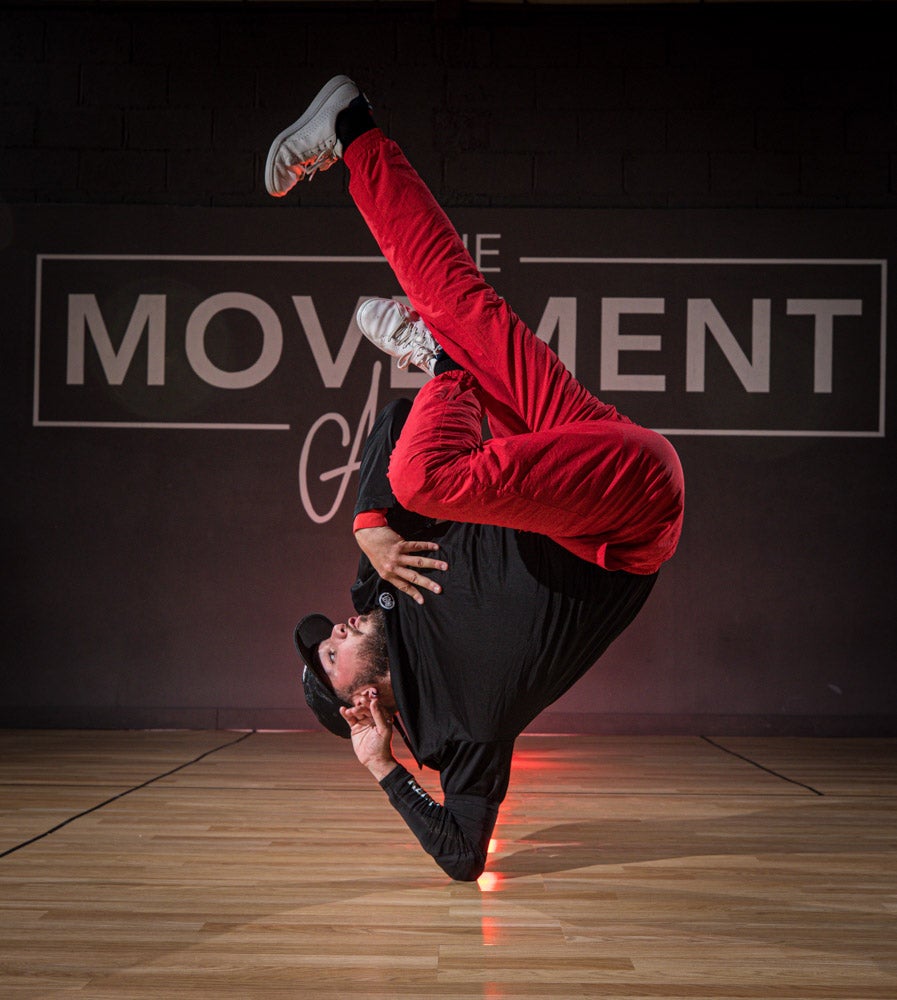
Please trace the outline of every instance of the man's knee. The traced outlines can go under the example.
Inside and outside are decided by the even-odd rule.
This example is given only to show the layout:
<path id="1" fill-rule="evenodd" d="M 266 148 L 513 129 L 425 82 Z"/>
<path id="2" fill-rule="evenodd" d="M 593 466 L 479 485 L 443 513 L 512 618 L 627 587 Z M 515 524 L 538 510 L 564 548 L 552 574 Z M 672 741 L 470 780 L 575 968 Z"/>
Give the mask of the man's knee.
<path id="1" fill-rule="evenodd" d="M 445 518 L 451 516 L 451 490 L 447 480 L 448 463 L 444 454 L 409 452 L 400 441 L 392 455 L 388 474 L 391 487 L 398 502 L 407 509 L 428 517 Z"/>
<path id="2" fill-rule="evenodd" d="M 393 493 L 400 504 L 407 509 L 422 513 L 419 504 L 427 501 L 429 491 L 426 464 L 420 456 L 412 457 L 401 446 L 401 441 L 392 454 L 388 474 Z"/>

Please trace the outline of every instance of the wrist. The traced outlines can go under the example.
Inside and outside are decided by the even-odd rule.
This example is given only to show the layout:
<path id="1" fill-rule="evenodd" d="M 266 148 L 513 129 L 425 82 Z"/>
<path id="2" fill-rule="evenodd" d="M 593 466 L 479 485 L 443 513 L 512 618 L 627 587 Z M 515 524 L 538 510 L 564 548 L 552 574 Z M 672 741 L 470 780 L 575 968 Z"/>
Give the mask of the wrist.
<path id="1" fill-rule="evenodd" d="M 357 532 L 366 528 L 379 527 L 387 526 L 386 508 L 374 509 L 357 514 L 354 519 L 353 524 L 353 532 Z"/>
<path id="2" fill-rule="evenodd" d="M 367 768 L 374 778 L 379 782 L 389 775 L 398 765 L 398 762 L 392 757 L 374 761 L 367 764 Z"/>

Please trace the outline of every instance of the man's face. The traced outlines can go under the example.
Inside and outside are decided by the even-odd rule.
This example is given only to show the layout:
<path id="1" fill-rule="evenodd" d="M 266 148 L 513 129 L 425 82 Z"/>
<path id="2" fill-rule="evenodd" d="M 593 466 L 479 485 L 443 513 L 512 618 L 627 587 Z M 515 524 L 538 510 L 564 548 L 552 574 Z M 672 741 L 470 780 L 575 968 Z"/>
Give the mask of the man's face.
<path id="1" fill-rule="evenodd" d="M 369 615 L 350 618 L 347 622 L 335 624 L 330 636 L 318 644 L 318 655 L 321 665 L 335 692 L 340 699 L 348 703 L 352 702 L 352 693 L 360 686 L 370 682 L 370 659 L 368 651 L 367 639 L 373 632 L 376 626 Z"/>

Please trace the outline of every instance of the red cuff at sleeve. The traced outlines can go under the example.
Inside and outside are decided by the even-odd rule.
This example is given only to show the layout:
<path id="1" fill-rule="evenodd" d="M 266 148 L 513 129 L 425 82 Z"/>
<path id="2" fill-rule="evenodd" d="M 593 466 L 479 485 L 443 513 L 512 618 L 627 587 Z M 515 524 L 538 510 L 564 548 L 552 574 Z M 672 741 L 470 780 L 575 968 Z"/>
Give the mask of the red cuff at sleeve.
<path id="1" fill-rule="evenodd" d="M 353 524 L 353 533 L 365 528 L 387 526 L 386 512 L 386 508 L 381 508 L 362 512 L 355 516 Z"/>

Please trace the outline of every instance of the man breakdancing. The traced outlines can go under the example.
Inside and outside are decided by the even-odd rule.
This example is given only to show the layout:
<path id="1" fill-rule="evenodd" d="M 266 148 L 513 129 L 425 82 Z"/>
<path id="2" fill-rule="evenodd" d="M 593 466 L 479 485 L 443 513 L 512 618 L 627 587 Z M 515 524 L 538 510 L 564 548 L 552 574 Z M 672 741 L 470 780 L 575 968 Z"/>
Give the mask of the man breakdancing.
<path id="1" fill-rule="evenodd" d="M 488 844 L 508 785 L 514 740 L 537 715 L 569 689 L 633 620 L 656 582 L 659 567 L 675 552 L 681 530 L 684 490 L 681 466 L 673 448 L 662 436 L 636 425 L 588 392 L 485 282 L 446 216 L 398 147 L 375 126 L 368 101 L 347 76 L 330 80 L 300 119 L 274 139 L 266 165 L 266 187 L 275 197 L 341 159 L 349 171 L 349 191 L 414 308 L 386 299 L 368 300 L 357 310 L 361 332 L 404 365 L 412 363 L 434 375 L 412 402 L 393 402 L 378 416 L 363 452 L 354 530 L 362 555 L 352 600 L 359 615 L 335 625 L 322 615 L 307 615 L 296 628 L 306 699 L 325 727 L 352 740 L 353 748 L 427 851 L 452 879 L 474 880 L 483 872 Z M 392 728 L 398 727 L 417 763 L 439 771 L 444 805 L 433 800 L 391 754 Z M 482 417 L 487 417 L 491 436 L 483 440 Z"/>

